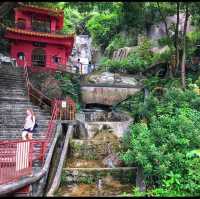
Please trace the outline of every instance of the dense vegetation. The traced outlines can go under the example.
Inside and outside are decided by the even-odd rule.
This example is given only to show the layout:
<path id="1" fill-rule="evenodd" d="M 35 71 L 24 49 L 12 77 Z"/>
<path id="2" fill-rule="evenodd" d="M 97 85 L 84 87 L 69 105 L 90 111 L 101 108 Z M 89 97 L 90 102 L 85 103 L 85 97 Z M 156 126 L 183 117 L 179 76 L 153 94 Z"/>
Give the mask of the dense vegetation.
<path id="1" fill-rule="evenodd" d="M 153 65 L 164 62 L 169 72 L 160 77 L 153 75 L 149 77 L 144 77 L 143 83 L 148 94 L 139 93 L 138 95 L 131 97 L 116 108 L 128 111 L 135 119 L 135 123 L 130 126 L 130 130 L 124 140 L 124 146 L 121 157 L 127 165 L 133 165 L 142 167 L 143 169 L 147 191 L 142 193 L 136 187 L 133 191 L 134 196 L 144 195 L 153 196 L 200 196 L 200 176 L 199 172 L 200 162 L 199 156 L 191 155 L 194 150 L 200 149 L 200 93 L 199 64 L 191 64 L 191 58 L 199 55 L 199 51 L 196 46 L 200 40 L 200 32 L 199 28 L 200 20 L 200 10 L 199 2 L 99 2 L 65 2 L 51 3 L 43 2 L 37 3 L 31 2 L 31 4 L 36 4 L 41 6 L 63 8 L 65 14 L 63 34 L 74 32 L 78 34 L 89 34 L 93 40 L 93 46 L 101 51 L 103 56 L 100 62 L 100 69 L 123 73 L 134 74 L 144 72 Z M 78 102 L 78 88 L 77 80 L 73 80 L 69 77 L 58 74 L 56 78 L 60 81 L 62 90 L 65 95 L 70 95 Z M 165 25 L 165 35 L 156 42 L 149 39 L 146 33 L 153 27 L 151 26 L 161 22 Z M 123 60 L 112 60 L 113 52 L 123 47 L 135 47 L 133 51 Z M 174 24 L 168 26 L 166 22 L 166 17 L 176 15 L 176 20 Z M 180 21 L 179 17 L 182 13 L 186 16 L 184 19 L 184 26 L 182 31 L 178 29 Z M 153 53 L 151 49 L 154 47 L 167 47 L 165 51 L 161 53 Z M 1 52 L 8 50 L 8 45 L 5 40 L 1 40 L 0 47 Z M 5 25 L 12 25 L 11 22 L 10 14 L 5 14 L 4 19 Z M 189 21 L 193 26 L 192 31 L 188 32 L 186 28 Z M 176 56 L 174 66 L 172 63 L 172 55 Z M 143 35 L 143 41 L 139 43 L 138 38 Z M 3 29 L 1 29 L 1 35 L 3 35 Z"/>
<path id="2" fill-rule="evenodd" d="M 132 114 L 137 118 L 137 122 L 131 125 L 129 134 L 124 140 L 125 151 L 122 156 L 127 165 L 134 165 L 141 166 L 144 170 L 145 182 L 149 191 L 147 194 L 171 196 L 191 195 L 195 196 L 199 195 L 199 187 L 200 177 L 196 172 L 200 162 L 198 158 L 196 159 L 188 158 L 187 154 L 191 151 L 200 148 L 200 131 L 199 126 L 200 112 L 199 108 L 200 96 L 191 90 L 182 91 L 181 89 L 175 88 L 169 89 L 165 88 L 163 96 L 157 96 L 157 94 L 153 92 L 143 101 L 142 96 L 132 100 L 130 106 L 127 107 Z M 153 187 L 160 187 L 159 188 L 152 190 Z"/>

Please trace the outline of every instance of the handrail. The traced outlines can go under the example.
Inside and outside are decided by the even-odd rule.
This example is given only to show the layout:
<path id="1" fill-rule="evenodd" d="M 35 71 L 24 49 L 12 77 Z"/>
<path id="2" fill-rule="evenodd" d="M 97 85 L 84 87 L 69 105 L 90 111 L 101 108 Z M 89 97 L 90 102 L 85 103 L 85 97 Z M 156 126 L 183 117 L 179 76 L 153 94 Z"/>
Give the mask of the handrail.
<path id="1" fill-rule="evenodd" d="M 1 196 L 8 193 L 13 192 L 27 185 L 34 183 L 39 180 L 47 174 L 49 169 L 52 156 L 55 146 L 56 143 L 59 135 L 60 134 L 61 124 L 59 124 L 55 136 L 51 145 L 49 151 L 45 160 L 45 162 L 42 168 L 39 172 L 35 173 L 33 177 L 28 177 L 15 182 L 4 185 L 0 185 L 0 196 Z M 41 196 L 37 194 L 36 192 L 36 196 Z M 39 188 L 41 189 L 42 187 L 40 186 Z"/>
<path id="2" fill-rule="evenodd" d="M 32 174 L 32 167 L 33 161 L 38 160 L 42 161 L 43 164 L 44 157 L 43 159 L 44 154 L 45 140 L 14 140 L 12 141 L 7 142 L 3 141 L 0 141 L 0 185 L 19 180 L 20 177 L 30 175 Z M 36 145 L 41 145 L 39 152 L 36 146 Z"/>
<path id="3" fill-rule="evenodd" d="M 51 106 L 51 99 L 46 96 L 32 85 L 29 79 L 28 71 L 27 66 L 26 60 L 24 63 L 24 72 L 26 84 L 27 89 L 28 93 L 28 96 L 32 96 L 33 97 L 40 102 L 42 101 L 45 104 L 49 106 Z M 34 91 L 36 95 L 35 95 L 30 91 Z M 37 96 L 41 96 L 40 98 Z"/>
<path id="4" fill-rule="evenodd" d="M 48 148 L 48 144 L 51 143 L 54 137 L 56 125 L 56 120 L 58 119 L 61 112 L 61 101 L 56 99 L 51 101 L 48 97 L 49 103 L 44 102 L 52 108 L 51 118 L 48 124 L 48 128 L 45 133 L 45 139 L 35 140 L 24 140 L 0 141 L 0 183 L 1 185 L 18 180 L 21 177 L 30 175 L 32 172 L 32 163 L 34 160 L 38 160 L 42 161 L 43 167 L 46 157 Z M 24 69 L 25 81 L 27 89 L 28 95 L 30 98 L 33 87 L 29 79 L 29 77 L 26 62 L 24 62 Z M 69 105 L 69 108 L 72 109 L 75 107 L 73 103 L 75 102 L 70 98 L 68 96 L 66 100 Z M 21 171 L 17 170 L 16 165 L 20 165 L 20 169 L 24 164 L 24 161 L 26 164 Z M 44 99 L 46 96 L 36 89 L 34 89 L 39 96 L 40 94 Z M 13 175 L 7 175 L 7 173 L 12 172 Z M 36 146 L 40 145 L 40 151 Z M 74 113 L 73 116 L 74 118 Z"/>

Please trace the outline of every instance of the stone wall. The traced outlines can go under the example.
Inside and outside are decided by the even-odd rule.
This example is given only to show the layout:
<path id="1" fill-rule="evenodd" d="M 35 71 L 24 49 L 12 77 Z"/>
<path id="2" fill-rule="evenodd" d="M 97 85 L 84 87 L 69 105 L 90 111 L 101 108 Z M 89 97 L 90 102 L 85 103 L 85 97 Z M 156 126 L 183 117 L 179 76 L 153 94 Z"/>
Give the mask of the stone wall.
<path id="1" fill-rule="evenodd" d="M 119 167 L 117 168 L 67 168 L 63 169 L 62 175 L 62 179 L 61 183 L 62 185 L 66 184 L 79 183 L 91 183 L 99 181 L 97 180 L 108 176 L 112 176 L 112 178 L 118 180 L 123 183 L 132 183 L 133 185 L 134 186 L 136 182 L 137 168 L 133 167 Z"/>
<path id="2" fill-rule="evenodd" d="M 128 127 L 132 121 L 130 120 L 131 121 L 121 122 L 85 122 L 85 126 L 88 132 L 89 139 L 93 137 L 97 131 L 101 131 L 102 130 L 104 126 L 106 126 L 111 129 L 113 134 L 114 134 L 118 137 L 123 137 L 123 136 L 128 129 Z"/>
<path id="3" fill-rule="evenodd" d="M 106 157 L 109 153 L 111 151 L 115 153 L 119 152 L 122 146 L 121 147 L 121 143 L 119 140 L 113 141 L 112 142 L 112 144 L 110 144 L 111 142 L 108 140 L 103 141 L 105 142 L 101 142 L 104 140 L 87 140 L 74 139 L 70 140 L 70 154 L 73 154 L 73 157 L 77 159 L 96 160 L 101 160 Z"/>

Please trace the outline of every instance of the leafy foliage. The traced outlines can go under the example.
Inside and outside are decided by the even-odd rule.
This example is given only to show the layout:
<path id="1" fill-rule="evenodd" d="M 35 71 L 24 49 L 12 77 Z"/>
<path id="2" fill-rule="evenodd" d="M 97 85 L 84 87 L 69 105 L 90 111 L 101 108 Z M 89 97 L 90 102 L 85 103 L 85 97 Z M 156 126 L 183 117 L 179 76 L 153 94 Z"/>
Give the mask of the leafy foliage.
<path id="1" fill-rule="evenodd" d="M 145 39 L 144 40 L 139 47 L 131 52 L 130 53 L 127 58 L 126 58 L 119 60 L 105 59 L 103 63 L 101 63 L 101 66 L 107 69 L 111 72 L 120 72 L 133 73 L 142 72 L 148 68 L 153 64 L 160 62 L 167 62 L 169 59 L 171 55 L 171 51 L 169 50 L 164 51 L 166 52 L 160 53 L 155 53 L 153 54 L 150 49 L 151 47 L 151 43 L 149 40 Z M 109 46 L 110 49 L 113 46 Z"/>
<path id="2" fill-rule="evenodd" d="M 198 190 L 200 177 L 195 175 L 193 167 L 196 167 L 197 160 L 188 159 L 188 152 L 200 148 L 200 129 L 198 122 L 200 118 L 200 114 L 198 104 L 200 101 L 200 96 L 189 90 L 183 91 L 180 89 L 173 88 L 171 89 L 166 89 L 164 94 L 161 98 L 156 96 L 156 94 L 152 92 L 143 103 L 141 100 L 143 96 L 140 93 L 129 107 L 129 111 L 135 116 L 139 118 L 137 123 L 130 126 L 130 132 L 124 139 L 124 153 L 122 154 L 122 158 L 127 165 L 133 165 L 142 166 L 144 170 L 146 184 L 150 190 L 146 195 L 165 196 L 180 196 L 184 195 L 195 196 L 200 192 Z M 190 172 L 190 180 L 187 179 Z M 152 189 L 152 186 L 156 186 L 156 189 Z"/>
<path id="3" fill-rule="evenodd" d="M 83 17 L 80 14 L 76 9 L 73 9 L 69 7 L 70 8 L 65 8 L 64 11 L 65 18 L 64 19 L 64 27 L 62 31 L 62 32 L 66 34 L 68 33 L 72 33 L 76 31 L 76 27 L 81 21 L 82 19 L 83 21 Z"/>
<path id="4" fill-rule="evenodd" d="M 133 41 L 134 42 L 132 38 L 130 37 L 125 36 L 125 35 L 118 34 L 116 35 L 115 35 L 109 44 L 106 48 L 106 54 L 110 57 L 112 56 L 114 51 L 125 46 L 127 46 L 125 47 L 129 46 L 133 45 Z"/>
<path id="5" fill-rule="evenodd" d="M 105 49 L 111 39 L 115 34 L 117 30 L 117 28 L 119 24 L 119 19 L 117 14 L 113 13 L 99 13 L 95 15 L 90 19 L 88 20 L 87 25 L 86 25 L 91 34 L 92 38 L 93 38 L 99 46 L 100 44 L 102 48 Z"/>
<path id="6" fill-rule="evenodd" d="M 58 80 L 59 80 L 61 89 L 62 89 L 62 92 L 64 96 L 69 96 L 77 102 L 79 101 L 80 88 L 79 81 L 77 79 L 73 79 L 69 74 L 65 74 L 57 73 L 56 74 L 55 78 Z"/>
<path id="7" fill-rule="evenodd" d="M 128 164 L 136 163 L 144 168 L 146 178 L 146 182 L 150 185 L 154 184 L 161 185 L 162 179 L 166 178 L 166 173 L 172 172 L 184 174 L 186 167 L 186 153 L 190 150 L 200 147 L 199 141 L 200 141 L 198 122 L 197 122 L 200 118 L 200 113 L 194 110 L 190 109 L 180 109 L 178 114 L 174 116 L 164 115 L 157 117 L 152 118 L 152 121 L 149 127 L 143 123 L 139 123 L 131 126 L 129 148 L 126 152 L 123 157 L 124 161 Z"/>

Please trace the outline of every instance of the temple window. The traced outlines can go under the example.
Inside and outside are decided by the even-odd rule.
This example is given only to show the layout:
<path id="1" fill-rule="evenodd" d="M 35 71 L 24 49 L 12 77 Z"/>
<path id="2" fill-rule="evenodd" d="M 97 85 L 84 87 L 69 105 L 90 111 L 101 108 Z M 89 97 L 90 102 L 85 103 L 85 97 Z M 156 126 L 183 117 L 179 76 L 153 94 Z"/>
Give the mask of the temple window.
<path id="1" fill-rule="evenodd" d="M 42 42 L 33 42 L 33 46 L 38 47 L 46 47 L 47 44 Z"/>
<path id="2" fill-rule="evenodd" d="M 34 50 L 33 48 L 32 55 L 32 66 L 38 66 L 45 67 L 46 63 L 46 54 L 44 50 L 45 49 L 39 48 L 35 48 Z"/>
<path id="3" fill-rule="evenodd" d="M 17 20 L 16 27 L 20 29 L 25 29 L 26 28 L 26 24 L 24 19 L 20 18 Z"/>
<path id="4" fill-rule="evenodd" d="M 19 52 L 17 55 L 18 59 L 20 60 L 24 60 L 24 56 L 25 57 L 23 52 Z"/>
<path id="5" fill-rule="evenodd" d="M 36 18 L 36 16 L 32 16 L 32 22 L 31 20 L 32 24 L 32 30 L 38 32 L 50 32 L 51 30 L 50 20 L 49 18 L 45 19 L 44 17 L 44 19 L 40 18 Z"/>
<path id="6" fill-rule="evenodd" d="M 53 56 L 53 63 L 55 64 L 59 64 L 61 62 L 61 58 L 56 56 Z"/>

